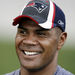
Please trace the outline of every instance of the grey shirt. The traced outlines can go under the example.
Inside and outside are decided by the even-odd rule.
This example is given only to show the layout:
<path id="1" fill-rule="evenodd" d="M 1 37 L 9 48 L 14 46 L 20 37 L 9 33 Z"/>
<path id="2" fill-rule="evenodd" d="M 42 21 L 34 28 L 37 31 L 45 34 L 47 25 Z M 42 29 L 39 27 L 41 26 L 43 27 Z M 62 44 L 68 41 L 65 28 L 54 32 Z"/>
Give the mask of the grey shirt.
<path id="1" fill-rule="evenodd" d="M 75 75 L 71 73 L 70 72 L 59 66 L 57 66 L 57 69 L 54 75 Z M 20 75 L 20 69 L 19 69 L 15 71 L 4 75 Z"/>

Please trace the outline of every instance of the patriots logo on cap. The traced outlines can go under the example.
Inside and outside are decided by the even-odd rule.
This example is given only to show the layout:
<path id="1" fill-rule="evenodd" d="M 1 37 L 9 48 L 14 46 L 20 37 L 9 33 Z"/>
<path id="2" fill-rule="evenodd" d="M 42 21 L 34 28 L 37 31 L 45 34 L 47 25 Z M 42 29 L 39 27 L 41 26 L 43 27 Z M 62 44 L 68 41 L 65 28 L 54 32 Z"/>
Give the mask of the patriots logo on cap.
<path id="1" fill-rule="evenodd" d="M 35 3 L 34 2 L 32 3 L 27 5 L 26 7 L 32 7 L 36 9 L 40 14 L 42 12 L 48 7 L 44 4 L 39 2 Z"/>

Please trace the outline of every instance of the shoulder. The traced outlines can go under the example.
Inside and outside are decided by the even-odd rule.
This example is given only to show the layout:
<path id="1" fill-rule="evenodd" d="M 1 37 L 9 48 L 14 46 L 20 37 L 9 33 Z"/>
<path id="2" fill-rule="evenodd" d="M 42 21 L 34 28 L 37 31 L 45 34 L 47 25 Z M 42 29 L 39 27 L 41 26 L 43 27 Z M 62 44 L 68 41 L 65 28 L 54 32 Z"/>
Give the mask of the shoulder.
<path id="1" fill-rule="evenodd" d="M 70 72 L 59 66 L 57 68 L 57 73 L 54 75 L 75 75 Z"/>
<path id="2" fill-rule="evenodd" d="M 19 75 L 20 71 L 20 69 L 16 70 L 10 73 L 9 73 L 3 75 Z"/>

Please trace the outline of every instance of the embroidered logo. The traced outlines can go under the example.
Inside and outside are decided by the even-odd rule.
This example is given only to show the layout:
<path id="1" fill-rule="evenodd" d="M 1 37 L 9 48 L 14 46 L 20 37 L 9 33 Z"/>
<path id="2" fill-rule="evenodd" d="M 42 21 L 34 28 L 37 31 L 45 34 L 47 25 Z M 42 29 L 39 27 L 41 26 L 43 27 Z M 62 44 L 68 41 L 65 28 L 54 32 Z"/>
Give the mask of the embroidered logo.
<path id="1" fill-rule="evenodd" d="M 58 22 L 58 24 L 63 25 L 64 25 L 64 21 L 63 23 L 60 19 Z"/>
<path id="2" fill-rule="evenodd" d="M 36 9 L 39 13 L 43 12 L 47 7 L 45 4 L 39 2 L 33 3 L 35 2 L 32 3 L 27 5 L 26 7 L 32 7 Z"/>

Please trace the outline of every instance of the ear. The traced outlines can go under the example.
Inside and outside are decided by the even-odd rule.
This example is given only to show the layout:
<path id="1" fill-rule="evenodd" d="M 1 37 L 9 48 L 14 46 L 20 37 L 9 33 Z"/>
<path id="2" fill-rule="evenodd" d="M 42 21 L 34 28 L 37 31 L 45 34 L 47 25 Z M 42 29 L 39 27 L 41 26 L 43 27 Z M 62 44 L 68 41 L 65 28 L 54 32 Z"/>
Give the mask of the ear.
<path id="1" fill-rule="evenodd" d="M 67 37 L 67 33 L 66 32 L 62 32 L 60 36 L 59 37 L 58 44 L 58 48 L 56 49 L 60 50 L 64 44 Z"/>

